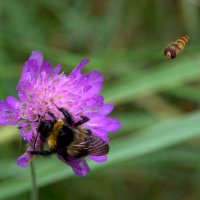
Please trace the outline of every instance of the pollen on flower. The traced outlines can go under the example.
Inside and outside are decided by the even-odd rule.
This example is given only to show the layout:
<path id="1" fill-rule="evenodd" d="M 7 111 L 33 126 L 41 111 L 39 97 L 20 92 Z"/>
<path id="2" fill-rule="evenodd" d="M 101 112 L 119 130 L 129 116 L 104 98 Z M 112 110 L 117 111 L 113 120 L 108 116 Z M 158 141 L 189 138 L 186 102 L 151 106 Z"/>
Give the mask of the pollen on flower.
<path id="1" fill-rule="evenodd" d="M 44 60 L 42 53 L 39 51 L 33 51 L 28 59 L 25 63 L 17 86 L 18 98 L 9 97 L 4 101 L 0 101 L 0 125 L 11 125 L 18 124 L 20 128 L 20 134 L 27 143 L 27 149 L 25 153 L 17 159 L 17 164 L 22 167 L 26 167 L 31 160 L 38 155 L 46 156 L 52 154 L 56 154 L 60 160 L 72 167 L 76 175 L 84 176 L 88 173 L 89 168 L 84 158 L 86 156 L 98 162 L 102 162 L 106 161 L 106 153 L 108 153 L 108 133 L 120 129 L 120 122 L 117 120 L 107 115 L 112 111 L 114 106 L 112 104 L 104 103 L 104 98 L 99 94 L 101 90 L 103 82 L 103 77 L 101 73 L 97 71 L 93 71 L 86 74 L 81 73 L 82 68 L 90 61 L 87 59 L 82 60 L 78 66 L 74 68 L 72 72 L 68 75 L 61 73 L 61 66 L 59 63 L 54 69 L 49 62 Z M 97 154 L 92 148 L 91 141 L 95 144 L 100 144 L 95 147 L 99 150 Z M 48 144 L 49 138 L 53 139 L 51 142 L 51 148 Z M 42 146 L 46 146 L 45 151 L 43 150 Z M 50 136 L 54 133 L 54 137 Z"/>

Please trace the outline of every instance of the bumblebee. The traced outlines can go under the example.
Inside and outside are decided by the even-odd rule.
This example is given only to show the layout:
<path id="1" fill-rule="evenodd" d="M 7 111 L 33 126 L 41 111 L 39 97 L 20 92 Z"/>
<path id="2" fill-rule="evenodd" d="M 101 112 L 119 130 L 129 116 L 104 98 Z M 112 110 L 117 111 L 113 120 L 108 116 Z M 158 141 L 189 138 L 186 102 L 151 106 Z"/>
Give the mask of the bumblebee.
<path id="1" fill-rule="evenodd" d="M 108 153 L 109 147 L 107 143 L 103 140 L 92 133 L 91 130 L 84 128 L 81 125 L 89 121 L 89 118 L 82 116 L 81 120 L 77 122 L 74 121 L 70 113 L 66 109 L 57 107 L 59 111 L 63 114 L 64 118 L 58 120 L 52 112 L 47 113 L 53 120 L 46 120 L 42 116 L 38 126 L 38 133 L 42 144 L 48 144 L 49 150 L 44 150 L 42 147 L 41 150 L 34 150 L 29 153 L 33 155 L 38 155 L 47 156 L 56 153 L 61 156 L 64 160 L 68 161 L 69 156 L 75 158 L 80 158 L 89 155 L 100 156 Z M 36 139 L 37 141 L 37 136 Z"/>
<path id="2" fill-rule="evenodd" d="M 188 35 L 184 35 L 174 42 L 170 43 L 166 49 L 164 50 L 164 54 L 167 58 L 168 59 L 174 59 L 185 47 L 190 37 Z"/>

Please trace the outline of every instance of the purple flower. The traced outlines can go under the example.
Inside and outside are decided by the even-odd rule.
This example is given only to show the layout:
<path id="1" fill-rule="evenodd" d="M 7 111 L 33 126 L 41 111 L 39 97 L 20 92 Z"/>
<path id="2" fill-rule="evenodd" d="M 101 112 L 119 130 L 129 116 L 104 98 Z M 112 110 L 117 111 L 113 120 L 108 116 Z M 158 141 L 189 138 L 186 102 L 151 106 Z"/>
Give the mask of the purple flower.
<path id="1" fill-rule="evenodd" d="M 58 118 L 63 118 L 62 114 L 58 110 L 56 106 L 65 108 L 72 114 L 75 121 L 79 121 L 83 115 L 90 119 L 87 123 L 83 124 L 84 128 L 90 129 L 93 134 L 107 142 L 108 142 L 108 132 L 115 131 L 120 128 L 120 122 L 117 120 L 107 116 L 113 109 L 113 104 L 105 104 L 103 96 L 99 95 L 103 81 L 103 75 L 96 70 L 86 74 L 81 73 L 82 68 L 90 61 L 87 59 L 82 60 L 78 66 L 67 76 L 63 72 L 59 73 L 61 70 L 61 65 L 58 64 L 54 69 L 50 62 L 44 60 L 41 52 L 37 51 L 33 51 L 27 61 L 25 62 L 19 82 L 17 86 L 18 95 L 18 99 L 10 96 L 4 101 L 0 100 L 0 107 L 1 111 L 0 116 L 0 125 L 11 125 L 18 124 L 20 128 L 20 133 L 23 139 L 27 141 L 28 145 L 27 151 L 17 159 L 17 164 L 22 167 L 26 167 L 33 157 L 28 151 L 40 149 L 41 141 L 36 139 L 37 135 L 38 120 L 39 116 L 43 116 L 46 112 L 51 111 Z M 58 154 L 58 158 L 73 168 L 76 175 L 84 176 L 88 173 L 89 168 L 86 162 L 83 158 L 79 159 L 71 157 L 67 162 L 61 157 Z M 102 162 L 106 160 L 106 155 L 100 156 L 95 156 L 89 155 L 88 157 L 98 162 Z"/>

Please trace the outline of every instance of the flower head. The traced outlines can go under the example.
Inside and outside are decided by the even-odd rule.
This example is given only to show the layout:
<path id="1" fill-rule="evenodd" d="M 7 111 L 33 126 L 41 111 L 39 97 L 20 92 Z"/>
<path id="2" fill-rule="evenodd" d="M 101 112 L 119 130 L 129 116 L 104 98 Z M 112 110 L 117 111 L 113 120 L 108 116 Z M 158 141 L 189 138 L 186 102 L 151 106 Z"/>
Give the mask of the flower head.
<path id="1" fill-rule="evenodd" d="M 5 125 L 9 124 L 11 125 L 18 124 L 20 128 L 20 133 L 23 139 L 27 141 L 28 145 L 27 151 L 17 159 L 17 164 L 22 167 L 26 167 L 33 157 L 29 152 L 33 150 L 39 150 L 42 142 L 38 135 L 39 116 L 43 116 L 50 111 L 58 118 L 63 118 L 62 113 L 58 111 L 57 107 L 61 107 L 66 109 L 71 113 L 73 118 L 76 122 L 80 120 L 82 116 L 86 116 L 90 120 L 83 124 L 84 128 L 91 130 L 92 134 L 100 138 L 106 142 L 108 142 L 108 132 L 116 131 L 120 126 L 120 122 L 117 120 L 107 116 L 113 109 L 113 104 L 105 104 L 103 96 L 99 95 L 103 81 L 103 75 L 96 70 L 86 74 L 81 73 L 82 68 L 90 61 L 87 59 L 83 59 L 80 63 L 68 76 L 61 72 L 61 65 L 58 64 L 54 69 L 49 62 L 44 60 L 42 53 L 39 51 L 33 51 L 27 61 L 25 62 L 19 82 L 17 86 L 18 95 L 18 99 L 10 96 L 4 101 L 0 100 L 0 107 L 1 111 L 0 116 L 0 124 Z M 83 176 L 90 170 L 84 158 L 77 158 L 71 157 L 66 161 L 58 154 L 58 158 L 73 168 L 75 174 Z M 102 162 L 106 160 L 106 155 L 98 156 L 89 155 L 88 157 L 98 162 Z"/>

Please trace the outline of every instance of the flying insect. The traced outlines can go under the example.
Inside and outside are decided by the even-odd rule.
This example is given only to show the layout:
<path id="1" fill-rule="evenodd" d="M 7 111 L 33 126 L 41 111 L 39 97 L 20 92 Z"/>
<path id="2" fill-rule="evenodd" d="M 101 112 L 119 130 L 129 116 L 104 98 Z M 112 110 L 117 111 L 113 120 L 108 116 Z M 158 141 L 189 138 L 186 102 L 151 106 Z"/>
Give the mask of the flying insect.
<path id="1" fill-rule="evenodd" d="M 174 42 L 170 43 L 164 51 L 164 55 L 165 55 L 167 59 L 174 59 L 185 47 L 188 42 L 190 37 L 188 35 L 184 35 Z"/>

